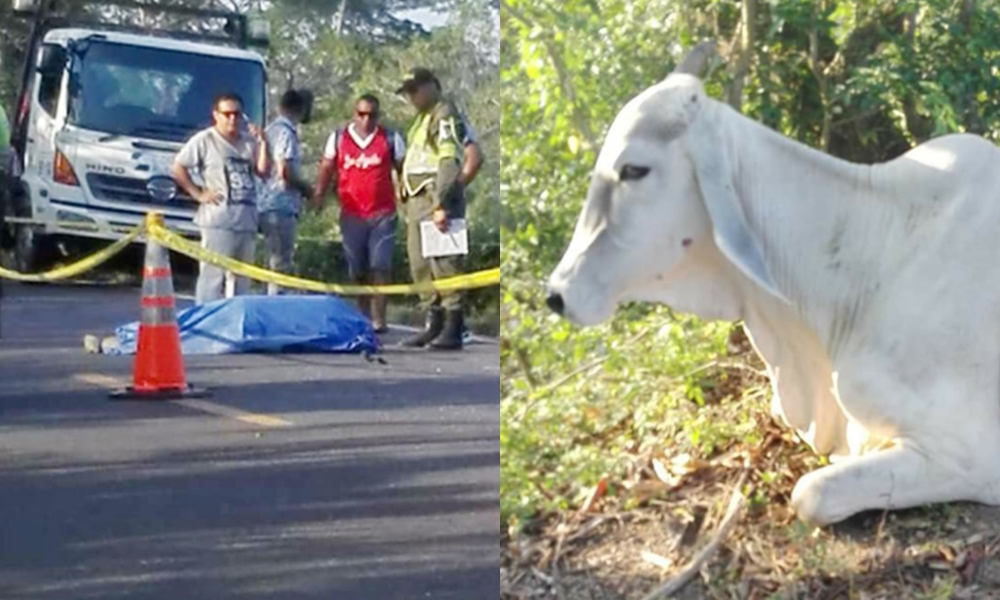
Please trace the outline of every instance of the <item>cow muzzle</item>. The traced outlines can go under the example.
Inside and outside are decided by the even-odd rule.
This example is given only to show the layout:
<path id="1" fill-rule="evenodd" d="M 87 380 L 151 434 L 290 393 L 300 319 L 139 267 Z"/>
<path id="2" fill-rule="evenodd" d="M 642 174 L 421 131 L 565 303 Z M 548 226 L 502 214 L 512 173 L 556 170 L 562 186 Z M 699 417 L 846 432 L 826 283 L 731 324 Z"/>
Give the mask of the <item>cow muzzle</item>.
<path id="1" fill-rule="evenodd" d="M 554 312 L 560 315 L 563 315 L 565 308 L 565 304 L 562 296 L 559 292 L 550 291 L 546 299 L 546 305 Z"/>
<path id="2" fill-rule="evenodd" d="M 549 284 L 545 303 L 550 310 L 573 323 L 582 326 L 593 326 L 607 320 L 614 313 L 615 303 L 607 294 L 605 290 L 590 290 L 589 286 L 585 289 L 581 288 L 580 282 L 572 282 L 557 279 Z"/>

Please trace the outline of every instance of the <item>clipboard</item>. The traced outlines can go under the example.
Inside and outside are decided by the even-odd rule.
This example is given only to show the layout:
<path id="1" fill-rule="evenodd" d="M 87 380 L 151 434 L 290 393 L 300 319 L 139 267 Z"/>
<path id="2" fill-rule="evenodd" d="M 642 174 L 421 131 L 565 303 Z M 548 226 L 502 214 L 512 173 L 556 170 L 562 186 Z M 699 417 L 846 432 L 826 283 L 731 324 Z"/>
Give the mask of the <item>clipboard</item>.
<path id="1" fill-rule="evenodd" d="M 466 219 L 449 219 L 447 232 L 441 232 L 433 222 L 429 220 L 421 221 L 420 225 L 421 247 L 423 257 L 430 258 L 468 254 L 468 233 Z"/>

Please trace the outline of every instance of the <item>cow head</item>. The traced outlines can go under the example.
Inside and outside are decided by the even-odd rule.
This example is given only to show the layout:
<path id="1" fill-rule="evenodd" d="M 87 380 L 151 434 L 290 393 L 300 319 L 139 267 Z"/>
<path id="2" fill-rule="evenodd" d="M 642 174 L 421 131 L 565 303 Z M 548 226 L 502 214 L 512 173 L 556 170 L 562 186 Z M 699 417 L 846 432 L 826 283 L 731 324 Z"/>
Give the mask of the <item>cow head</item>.
<path id="1" fill-rule="evenodd" d="M 633 300 L 671 302 L 671 287 L 688 285 L 696 278 L 702 297 L 722 292 L 723 285 L 692 265 L 730 264 L 774 295 L 781 297 L 765 266 L 760 249 L 751 234 L 737 198 L 732 165 L 720 126 L 722 106 L 708 99 L 695 73 L 700 71 L 712 48 L 703 45 L 696 48 L 666 80 L 642 93 L 624 107 L 613 122 L 597 160 L 586 201 L 568 249 L 549 281 L 549 307 L 580 325 L 593 325 L 609 318 L 619 302 Z M 731 310 L 715 308 L 708 313 L 735 318 Z"/>

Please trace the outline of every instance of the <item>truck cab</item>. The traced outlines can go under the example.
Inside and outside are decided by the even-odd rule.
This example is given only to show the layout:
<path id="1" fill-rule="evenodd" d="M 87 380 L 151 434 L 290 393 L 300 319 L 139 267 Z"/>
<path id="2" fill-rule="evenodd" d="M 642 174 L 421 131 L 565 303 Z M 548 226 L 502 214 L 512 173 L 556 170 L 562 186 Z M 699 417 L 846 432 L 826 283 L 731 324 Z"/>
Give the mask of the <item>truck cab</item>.
<path id="1" fill-rule="evenodd" d="M 158 35 L 145 35 L 90 26 L 45 28 L 29 54 L 14 131 L 18 176 L 9 213 L 21 218 L 14 227 L 14 253 L 17 270 L 32 272 L 44 267 L 57 241 L 69 238 L 115 239 L 141 222 L 147 211 L 163 212 L 168 226 L 193 236 L 198 233 L 192 223 L 196 202 L 180 190 L 169 174 L 175 154 L 192 134 L 212 124 L 212 100 L 221 93 L 237 93 L 243 100 L 244 110 L 250 121 L 263 126 L 266 108 L 266 75 L 264 59 L 250 49 Z"/>

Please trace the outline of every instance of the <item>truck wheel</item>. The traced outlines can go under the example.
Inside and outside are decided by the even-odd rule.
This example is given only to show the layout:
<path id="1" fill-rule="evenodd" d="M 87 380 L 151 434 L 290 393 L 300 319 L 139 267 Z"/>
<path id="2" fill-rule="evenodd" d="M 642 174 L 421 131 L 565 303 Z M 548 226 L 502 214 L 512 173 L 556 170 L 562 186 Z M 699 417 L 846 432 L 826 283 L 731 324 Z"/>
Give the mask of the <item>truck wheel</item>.
<path id="1" fill-rule="evenodd" d="M 32 274 L 43 271 L 52 264 L 53 254 L 51 240 L 45 235 L 38 234 L 36 229 L 29 225 L 22 224 L 15 227 L 14 253 L 14 265 L 16 270 L 22 273 Z"/>

